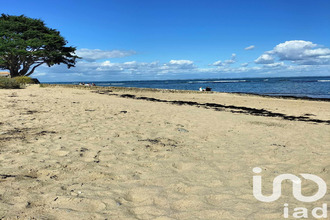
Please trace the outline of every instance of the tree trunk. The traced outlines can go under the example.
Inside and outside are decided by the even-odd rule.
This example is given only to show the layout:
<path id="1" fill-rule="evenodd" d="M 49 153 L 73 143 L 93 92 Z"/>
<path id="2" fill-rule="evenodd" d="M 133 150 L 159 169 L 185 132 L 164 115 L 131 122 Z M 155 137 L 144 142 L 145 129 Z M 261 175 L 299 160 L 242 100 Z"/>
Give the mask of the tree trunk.
<path id="1" fill-rule="evenodd" d="M 19 74 L 18 70 L 15 69 L 15 68 L 11 68 L 9 69 L 11 78 L 19 76 Z"/>
<path id="2" fill-rule="evenodd" d="M 19 71 L 18 58 L 17 56 L 11 55 L 8 60 L 10 74 L 11 76 L 11 78 L 18 76 L 19 76 Z"/>

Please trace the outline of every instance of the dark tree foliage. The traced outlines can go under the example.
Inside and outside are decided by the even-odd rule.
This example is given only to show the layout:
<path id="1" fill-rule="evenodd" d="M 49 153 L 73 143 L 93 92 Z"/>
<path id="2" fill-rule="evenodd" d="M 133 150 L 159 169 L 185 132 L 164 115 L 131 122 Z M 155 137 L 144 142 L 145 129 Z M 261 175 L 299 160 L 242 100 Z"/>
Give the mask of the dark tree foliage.
<path id="1" fill-rule="evenodd" d="M 75 55 L 76 47 L 66 47 L 67 41 L 61 36 L 59 31 L 46 27 L 45 23 L 42 20 L 29 18 L 23 15 L 19 16 L 13 16 L 2 14 L 0 18 L 0 69 L 6 69 L 10 71 L 11 77 L 22 76 L 28 76 L 32 74 L 38 66 L 46 63 L 49 67 L 56 64 L 66 64 L 68 68 L 74 67 L 76 63 L 76 59 L 80 57 Z"/>

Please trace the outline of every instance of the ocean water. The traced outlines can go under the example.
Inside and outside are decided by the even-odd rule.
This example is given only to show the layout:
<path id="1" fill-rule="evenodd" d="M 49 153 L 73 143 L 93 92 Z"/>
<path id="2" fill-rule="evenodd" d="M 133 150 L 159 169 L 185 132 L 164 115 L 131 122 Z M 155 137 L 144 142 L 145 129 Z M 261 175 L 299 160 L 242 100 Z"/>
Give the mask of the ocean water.
<path id="1" fill-rule="evenodd" d="M 98 86 L 134 87 L 143 88 L 175 89 L 178 90 L 197 90 L 201 87 L 205 88 L 210 87 L 213 91 L 235 93 L 245 93 L 265 95 L 276 96 L 288 96 L 330 99 L 330 76 L 328 77 L 289 77 L 267 78 L 252 78 L 230 79 L 205 79 L 183 80 L 159 80 L 137 81 L 127 81 L 115 82 L 111 81 L 95 82 L 84 82 L 87 83 L 94 83 Z M 63 82 L 57 84 L 78 84 L 78 82 Z"/>

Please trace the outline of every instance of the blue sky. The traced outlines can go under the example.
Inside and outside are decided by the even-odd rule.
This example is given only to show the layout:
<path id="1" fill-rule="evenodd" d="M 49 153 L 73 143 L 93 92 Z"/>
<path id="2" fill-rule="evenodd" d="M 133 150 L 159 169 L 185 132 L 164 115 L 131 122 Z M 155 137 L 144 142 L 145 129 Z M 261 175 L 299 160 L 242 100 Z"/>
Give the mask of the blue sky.
<path id="1" fill-rule="evenodd" d="M 68 41 L 68 45 L 77 46 L 77 54 L 84 58 L 77 63 L 76 67 L 69 70 L 63 65 L 50 67 L 40 66 L 33 75 L 43 81 L 94 81 L 166 79 L 209 78 L 264 77 L 289 76 L 330 76 L 330 1 L 326 0 L 249 0 L 201 0 L 197 1 L 193 0 L 95 0 L 91 1 L 77 0 L 42 1 L 38 0 L 30 1 L 22 0 L 8 1 L 0 0 L 1 7 L 0 12 L 12 15 L 25 15 L 29 17 L 43 19 L 48 26 L 59 30 Z"/>

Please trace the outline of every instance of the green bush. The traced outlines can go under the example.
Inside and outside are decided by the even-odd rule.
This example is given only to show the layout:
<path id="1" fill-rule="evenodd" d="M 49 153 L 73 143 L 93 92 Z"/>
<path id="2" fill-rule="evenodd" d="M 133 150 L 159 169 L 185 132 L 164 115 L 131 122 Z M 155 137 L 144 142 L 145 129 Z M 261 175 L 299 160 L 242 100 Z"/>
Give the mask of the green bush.
<path id="1" fill-rule="evenodd" d="M 34 78 L 33 80 L 31 77 L 25 76 L 17 76 L 19 77 L 14 77 L 13 79 L 20 84 L 26 85 L 24 84 L 35 84 Z"/>
<path id="2" fill-rule="evenodd" d="M 20 83 L 19 83 L 15 80 L 10 78 L 2 77 L 0 77 L 0 89 L 16 89 L 20 88 Z"/>

